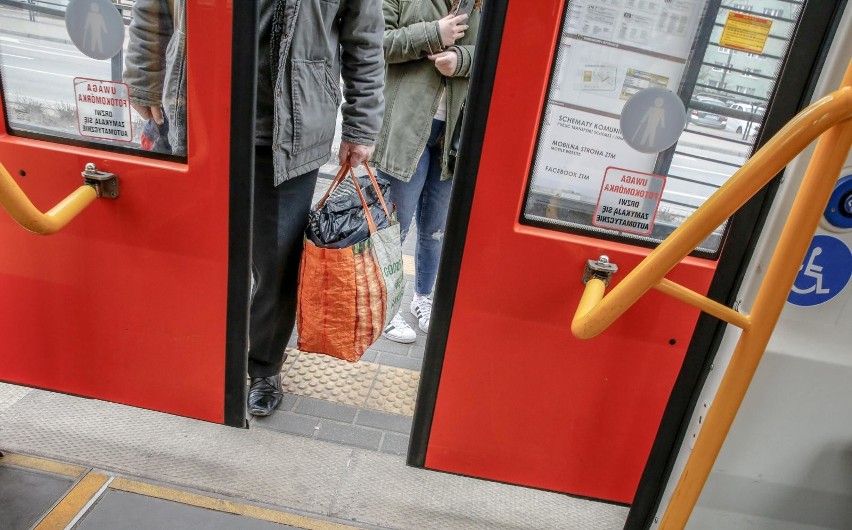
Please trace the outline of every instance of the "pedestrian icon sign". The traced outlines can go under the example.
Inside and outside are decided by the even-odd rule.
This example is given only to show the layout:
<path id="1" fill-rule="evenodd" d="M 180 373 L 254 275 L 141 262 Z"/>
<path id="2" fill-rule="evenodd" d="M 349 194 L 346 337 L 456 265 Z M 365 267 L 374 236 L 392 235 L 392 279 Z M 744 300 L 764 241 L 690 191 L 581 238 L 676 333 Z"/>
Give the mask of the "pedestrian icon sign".
<path id="1" fill-rule="evenodd" d="M 660 96 L 654 99 L 654 106 L 648 109 L 641 120 L 632 137 L 633 142 L 637 142 L 637 137 L 641 134 L 640 144 L 647 147 L 654 146 L 656 137 L 657 130 L 665 127 L 665 110 L 662 108 L 663 100 Z"/>
<path id="2" fill-rule="evenodd" d="M 825 235 L 816 235 L 813 240 L 802 264 L 787 300 L 791 304 L 801 306 L 812 306 L 824 303 L 838 295 L 846 286 L 852 274 L 852 252 L 844 242 L 837 238 Z"/>
<path id="3" fill-rule="evenodd" d="M 124 24 L 120 13 L 115 5 L 109 0 L 71 0 L 66 9 L 66 26 L 68 33 L 76 47 L 86 55 L 99 60 L 112 58 L 121 51 L 124 41 Z"/>
<path id="4" fill-rule="evenodd" d="M 686 124 L 686 113 L 682 102 L 678 96 L 666 89 L 659 87 L 650 87 L 637 92 L 626 102 L 623 108 L 620 120 L 620 125 L 625 142 L 635 150 L 645 153 L 658 153 L 668 148 L 676 142 L 682 133 Z"/>

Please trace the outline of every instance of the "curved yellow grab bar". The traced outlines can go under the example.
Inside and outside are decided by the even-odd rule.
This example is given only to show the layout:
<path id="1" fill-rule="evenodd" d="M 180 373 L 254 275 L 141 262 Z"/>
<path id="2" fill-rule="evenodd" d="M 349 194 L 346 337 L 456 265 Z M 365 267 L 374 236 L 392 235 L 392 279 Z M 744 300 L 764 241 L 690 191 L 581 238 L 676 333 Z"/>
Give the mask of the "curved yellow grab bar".
<path id="1" fill-rule="evenodd" d="M 845 83 L 841 89 L 812 104 L 795 117 L 767 143 L 739 170 L 663 242 L 655 249 L 606 296 L 586 299 L 578 306 L 571 327 L 574 336 L 583 339 L 591 338 L 601 333 L 649 290 L 658 286 L 668 272 L 687 256 L 712 232 L 743 205 L 815 139 L 832 127 L 852 117 L 852 83 Z M 838 170 L 824 174 L 826 178 L 836 180 L 847 152 L 835 153 L 838 160 Z M 669 282 L 669 291 L 676 285 L 682 293 L 688 290 Z M 595 281 L 590 279 L 586 288 Z"/>
<path id="2" fill-rule="evenodd" d="M 40 212 L 27 197 L 3 165 L 0 163 L 0 203 L 10 214 L 15 221 L 28 230 L 37 234 L 44 235 L 54 234 L 65 226 L 98 197 L 98 191 L 95 186 L 87 184 L 80 187 L 46 213 Z"/>
<path id="3" fill-rule="evenodd" d="M 721 382 L 659 527 L 663 530 L 684 528 L 697 501 L 756 371 L 808 248 L 823 210 L 852 145 L 852 62 L 849 63 L 839 90 L 814 103 L 795 117 L 706 202 L 614 288 L 609 295 L 604 296 L 605 282 L 595 278 L 589 280 L 572 324 L 572 331 L 580 338 L 593 337 L 605 329 L 650 288 L 655 288 L 743 329 Z M 749 315 L 744 315 L 664 278 L 668 272 L 721 223 L 738 209 L 814 139 L 824 133 L 818 143 L 786 221 Z"/>

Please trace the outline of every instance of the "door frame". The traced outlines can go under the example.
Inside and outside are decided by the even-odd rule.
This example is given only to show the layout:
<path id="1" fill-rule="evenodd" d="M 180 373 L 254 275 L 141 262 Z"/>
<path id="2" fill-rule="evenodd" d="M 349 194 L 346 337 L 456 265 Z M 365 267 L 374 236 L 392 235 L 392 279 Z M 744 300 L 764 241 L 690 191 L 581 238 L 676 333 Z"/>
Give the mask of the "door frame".
<path id="1" fill-rule="evenodd" d="M 435 292 L 435 308 L 426 345 L 407 459 L 409 466 L 424 468 L 459 278 L 488 118 L 492 90 L 498 69 L 502 37 L 507 17 L 509 0 L 490 0 L 483 12 L 469 92 L 481 95 L 467 103 L 457 172 L 467 176 L 454 182 L 446 228 L 444 245 Z M 667 404 L 624 528 L 646 528 L 651 525 L 702 387 L 709 371 L 726 326 L 724 322 L 702 313 L 690 341 L 683 364 Z M 756 150 L 783 127 L 809 100 L 846 1 L 811 0 L 804 2 L 799 23 L 791 40 L 788 54 L 783 62 L 768 111 L 755 145 Z M 731 226 L 717 262 L 717 267 L 708 296 L 730 306 L 736 303 L 736 295 L 781 179 L 780 174 L 731 218 Z M 543 89 L 539 112 L 543 112 L 547 91 Z M 565 0 L 562 7 L 563 14 L 569 0 Z"/>
<path id="2" fill-rule="evenodd" d="M 230 135 L 228 272 L 225 365 L 224 425 L 248 428 L 246 413 L 247 385 L 246 381 L 250 299 L 253 196 L 255 173 L 255 139 L 259 5 L 258 0 L 241 0 L 240 9 L 232 9 L 232 54 L 230 107 L 231 111 Z"/>

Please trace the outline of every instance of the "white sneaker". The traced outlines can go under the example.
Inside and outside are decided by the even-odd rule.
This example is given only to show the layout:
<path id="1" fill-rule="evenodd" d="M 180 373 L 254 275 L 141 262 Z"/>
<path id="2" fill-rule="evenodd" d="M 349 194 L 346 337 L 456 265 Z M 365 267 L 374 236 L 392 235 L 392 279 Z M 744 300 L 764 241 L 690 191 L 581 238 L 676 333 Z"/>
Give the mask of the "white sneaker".
<path id="1" fill-rule="evenodd" d="M 413 343 L 416 339 L 416 333 L 405 321 L 400 311 L 398 312 L 382 333 L 383 336 L 388 339 L 400 343 Z"/>
<path id="2" fill-rule="evenodd" d="M 425 297 L 420 299 L 415 299 L 411 302 L 410 311 L 418 320 L 418 326 L 424 333 L 428 333 L 432 306 L 432 299 L 428 297 Z"/>

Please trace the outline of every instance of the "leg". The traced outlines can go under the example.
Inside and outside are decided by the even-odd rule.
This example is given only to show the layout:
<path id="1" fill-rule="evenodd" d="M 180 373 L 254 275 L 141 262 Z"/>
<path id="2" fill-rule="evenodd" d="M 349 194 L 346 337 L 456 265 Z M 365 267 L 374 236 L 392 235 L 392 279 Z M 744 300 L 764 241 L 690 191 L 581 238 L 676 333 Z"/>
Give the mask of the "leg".
<path id="1" fill-rule="evenodd" d="M 390 182 L 390 190 L 389 195 L 391 202 L 396 206 L 397 218 L 400 225 L 401 241 L 404 242 L 412 222 L 425 181 L 429 165 L 429 151 L 427 147 L 422 154 L 411 180 L 407 182 L 397 179 L 381 171 L 377 173 Z"/>
<path id="2" fill-rule="evenodd" d="M 423 189 L 418 202 L 416 214 L 418 231 L 415 254 L 415 295 L 409 310 L 418 320 L 418 326 L 424 333 L 428 333 L 431 316 L 432 300 L 430 296 L 435 283 L 442 246 L 452 184 L 451 180 L 441 181 L 441 132 L 444 126 L 443 122 L 434 122 L 433 133 L 427 148 L 430 153 L 430 160 Z"/>
<path id="3" fill-rule="evenodd" d="M 427 149 L 431 151 L 430 161 L 424 185 L 417 207 L 417 214 L 418 236 L 415 255 L 415 295 L 426 296 L 431 294 L 435 283 L 444 237 L 444 233 L 452 186 L 452 180 L 441 180 L 441 146 L 437 142 L 437 135 L 433 133 L 436 141 L 430 144 Z"/>
<path id="4" fill-rule="evenodd" d="M 408 232 L 419 201 L 430 162 L 430 151 L 427 146 L 420 158 L 411 180 L 407 182 L 397 179 L 380 171 L 379 174 L 390 182 L 390 200 L 396 206 L 397 218 L 400 225 L 401 241 L 404 242 Z M 416 339 L 416 333 L 405 321 L 402 315 L 399 311 L 383 331 L 383 336 L 390 340 L 401 343 L 413 343 Z"/>
<path id="5" fill-rule="evenodd" d="M 256 152 L 252 256 L 255 290 L 250 309 L 248 373 L 252 380 L 252 389 L 249 394 L 250 412 L 259 415 L 269 414 L 280 401 L 280 371 L 285 358 L 284 350 L 295 326 L 296 298 L 299 262 L 301 258 L 303 235 L 318 173 L 314 171 L 288 180 L 276 187 L 273 183 L 272 155 L 270 147 L 257 147 Z"/>

